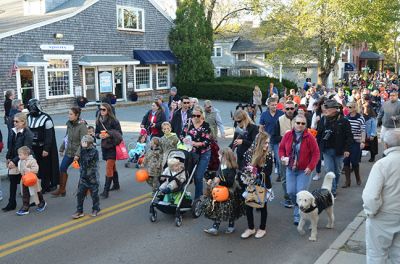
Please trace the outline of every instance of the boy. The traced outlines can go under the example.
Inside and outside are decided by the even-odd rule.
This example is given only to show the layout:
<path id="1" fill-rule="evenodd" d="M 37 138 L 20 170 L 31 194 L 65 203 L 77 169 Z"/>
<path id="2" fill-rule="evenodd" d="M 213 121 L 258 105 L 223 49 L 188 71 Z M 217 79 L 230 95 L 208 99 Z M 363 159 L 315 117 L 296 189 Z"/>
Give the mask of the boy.
<path id="1" fill-rule="evenodd" d="M 87 191 L 90 190 L 91 195 L 93 203 L 91 216 L 95 217 L 99 214 L 100 210 L 99 203 L 99 178 L 98 167 L 99 155 L 97 150 L 94 145 L 94 141 L 92 136 L 86 135 L 81 138 L 80 173 L 80 177 L 78 186 L 77 201 L 77 211 L 72 216 L 73 219 L 78 219 L 84 216 L 83 209 L 83 204 Z"/>
<path id="2" fill-rule="evenodd" d="M 156 137 L 153 137 L 150 142 L 150 149 L 146 152 L 143 167 L 147 168 L 147 169 L 149 173 L 149 178 L 147 182 L 152 188 L 153 194 L 157 191 L 159 184 L 159 177 L 162 171 L 162 160 L 163 154 L 160 145 L 160 138 Z"/>
<path id="3" fill-rule="evenodd" d="M 92 126 L 88 126 L 88 135 L 92 136 L 93 138 L 94 144 L 93 142 L 94 146 L 98 145 L 96 143 L 95 130 L 96 129 Z"/>

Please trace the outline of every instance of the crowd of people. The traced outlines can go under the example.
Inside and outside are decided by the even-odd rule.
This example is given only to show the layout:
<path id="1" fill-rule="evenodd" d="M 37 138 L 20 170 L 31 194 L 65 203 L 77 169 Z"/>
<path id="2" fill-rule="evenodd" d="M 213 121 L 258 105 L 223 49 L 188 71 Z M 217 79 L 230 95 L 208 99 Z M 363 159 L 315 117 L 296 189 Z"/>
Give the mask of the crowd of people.
<path id="1" fill-rule="evenodd" d="M 141 130 L 137 145 L 130 153 L 129 162 L 136 163 L 136 167 L 146 168 L 150 176 L 148 182 L 154 193 L 158 190 L 164 195 L 175 191 L 186 179 L 183 175 L 170 180 L 161 177 L 166 169 L 178 173 L 182 172 L 182 163 L 176 159 L 168 159 L 167 155 L 170 150 L 181 148 L 191 153 L 197 162 L 197 167 L 194 173 L 195 199 L 203 199 L 205 216 L 213 221 L 212 226 L 204 231 L 217 236 L 222 221 L 228 221 L 227 233 L 235 232 L 234 223 L 240 216 L 247 215 L 248 227 L 240 237 L 247 238 L 253 235 L 260 239 L 266 234 L 267 204 L 274 196 L 272 189 L 272 174 L 277 174 L 275 181 L 282 183 L 283 195 L 282 205 L 293 210 L 293 224 L 299 225 L 299 209 L 296 203 L 296 193 L 307 190 L 312 180 L 319 181 L 323 169 L 336 175 L 332 188 L 333 197 L 339 196 L 341 173 L 346 177 L 342 184 L 343 191 L 352 186 L 352 172 L 359 187 L 366 178 L 360 171 L 360 162 L 365 153 L 370 152 L 369 162 L 374 162 L 378 153 L 377 127 L 381 126 L 381 137 L 396 131 L 400 124 L 400 102 L 398 98 L 398 85 L 390 75 L 375 75 L 372 81 L 361 82 L 350 91 L 343 88 L 329 89 L 311 84 L 308 79 L 303 88 L 279 91 L 272 82 L 265 93 L 267 109 L 263 108 L 263 93 L 258 85 L 254 88 L 252 100 L 248 105 L 239 104 L 231 115 L 234 128 L 233 138 L 228 148 L 219 149 L 218 140 L 226 136 L 220 113 L 209 99 L 201 107 L 197 99 L 178 95 L 176 88 L 171 88 L 167 103 L 161 95 L 156 97 L 141 122 Z M 92 217 L 100 213 L 98 163 L 99 157 L 96 140 L 100 140 L 102 157 L 106 164 L 104 187 L 101 197 L 108 198 L 111 191 L 120 189 L 119 177 L 116 162 L 116 146 L 121 143 L 123 134 L 114 110 L 110 103 L 101 103 L 94 127 L 89 127 L 85 121 L 80 119 L 80 108 L 72 107 L 68 113 L 67 131 L 58 151 L 55 141 L 54 125 L 50 116 L 43 112 L 37 100 L 30 99 L 26 113 L 20 100 L 14 99 L 12 90 L 7 93 L 5 122 L 9 129 L 7 160 L 9 171 L 10 187 L 9 200 L 3 211 L 16 210 L 16 192 L 22 176 L 29 171 L 37 174 L 40 181 L 33 189 L 23 188 L 23 206 L 16 214 L 21 215 L 29 214 L 29 196 L 33 196 L 40 212 L 47 207 L 42 194 L 53 191 L 54 197 L 62 197 L 66 195 L 67 169 L 73 162 L 80 162 L 80 178 L 77 197 L 77 209 L 72 218 L 83 217 L 83 200 L 89 192 L 93 198 Z M 264 194 L 257 207 L 262 214 L 259 229 L 255 229 L 250 190 L 255 186 L 264 189 Z M 216 203 L 212 198 L 212 189 L 219 185 L 227 187 L 230 193 L 227 201 Z M 59 166 L 59 156 L 63 158 Z"/>

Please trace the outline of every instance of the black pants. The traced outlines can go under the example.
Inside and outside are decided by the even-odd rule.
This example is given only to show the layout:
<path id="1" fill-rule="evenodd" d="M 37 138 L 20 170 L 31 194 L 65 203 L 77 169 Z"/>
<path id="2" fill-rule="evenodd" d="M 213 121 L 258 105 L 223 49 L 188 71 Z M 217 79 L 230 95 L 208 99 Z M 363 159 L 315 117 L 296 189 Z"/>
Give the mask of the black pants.
<path id="1" fill-rule="evenodd" d="M 254 229 L 254 222 L 253 209 L 255 209 L 251 207 L 246 205 L 246 213 L 248 224 L 248 228 L 250 229 Z M 263 208 L 260 209 L 261 214 L 260 229 L 264 230 L 266 229 L 267 215 L 267 203 L 265 203 Z"/>
<path id="2" fill-rule="evenodd" d="M 41 185 L 43 192 L 47 192 L 52 185 L 52 165 L 48 165 L 51 164 L 51 160 L 49 156 L 45 157 L 42 156 L 43 148 L 44 147 L 33 147 L 34 154 L 36 159 L 39 166 L 39 169 L 38 176 L 41 180 Z"/>
<path id="3" fill-rule="evenodd" d="M 27 209 L 30 207 L 30 195 L 29 188 L 25 186 L 22 187 L 22 191 L 23 199 L 22 197 L 23 203 L 23 207 Z M 44 199 L 42 194 L 41 191 L 37 193 L 39 201 L 40 204 L 44 204 Z"/>
<path id="4" fill-rule="evenodd" d="M 18 184 L 20 183 L 21 179 L 21 174 L 16 174 L 18 175 L 8 175 L 10 181 L 10 185 L 9 190 L 10 190 L 9 197 L 9 203 L 13 205 L 16 204 L 16 196 Z"/>

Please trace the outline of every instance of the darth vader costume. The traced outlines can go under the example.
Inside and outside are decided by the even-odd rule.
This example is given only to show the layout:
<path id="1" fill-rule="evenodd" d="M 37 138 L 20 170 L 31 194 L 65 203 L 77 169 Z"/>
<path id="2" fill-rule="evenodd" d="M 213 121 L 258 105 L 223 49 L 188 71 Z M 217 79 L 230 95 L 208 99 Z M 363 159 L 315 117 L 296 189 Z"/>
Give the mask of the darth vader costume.
<path id="1" fill-rule="evenodd" d="M 59 163 L 55 133 L 54 124 L 50 116 L 42 111 L 39 101 L 36 99 L 29 99 L 28 106 L 29 113 L 27 117 L 28 125 L 33 134 L 33 138 L 32 149 L 34 153 L 34 156 L 38 163 L 39 167 L 38 177 L 41 179 L 42 192 L 49 192 L 56 189 L 59 182 Z M 47 151 L 48 155 L 46 157 L 45 155 Z"/>

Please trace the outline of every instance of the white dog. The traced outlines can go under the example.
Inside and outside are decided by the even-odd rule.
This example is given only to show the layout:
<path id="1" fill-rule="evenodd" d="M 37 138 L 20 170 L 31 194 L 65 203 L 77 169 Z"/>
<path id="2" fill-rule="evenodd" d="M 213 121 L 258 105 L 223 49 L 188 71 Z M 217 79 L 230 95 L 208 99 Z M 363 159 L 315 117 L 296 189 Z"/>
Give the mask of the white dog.
<path id="1" fill-rule="evenodd" d="M 326 210 L 328 217 L 328 221 L 327 228 L 334 228 L 334 198 L 331 192 L 332 182 L 336 175 L 332 172 L 328 172 L 325 176 L 321 189 L 315 190 L 311 193 L 307 191 L 301 191 L 297 193 L 297 204 L 300 210 L 300 221 L 297 228 L 298 232 L 302 235 L 306 234 L 303 228 L 307 219 L 311 222 L 311 234 L 309 238 L 310 241 L 317 241 L 317 227 L 319 218 L 319 214 L 324 210 Z"/>

